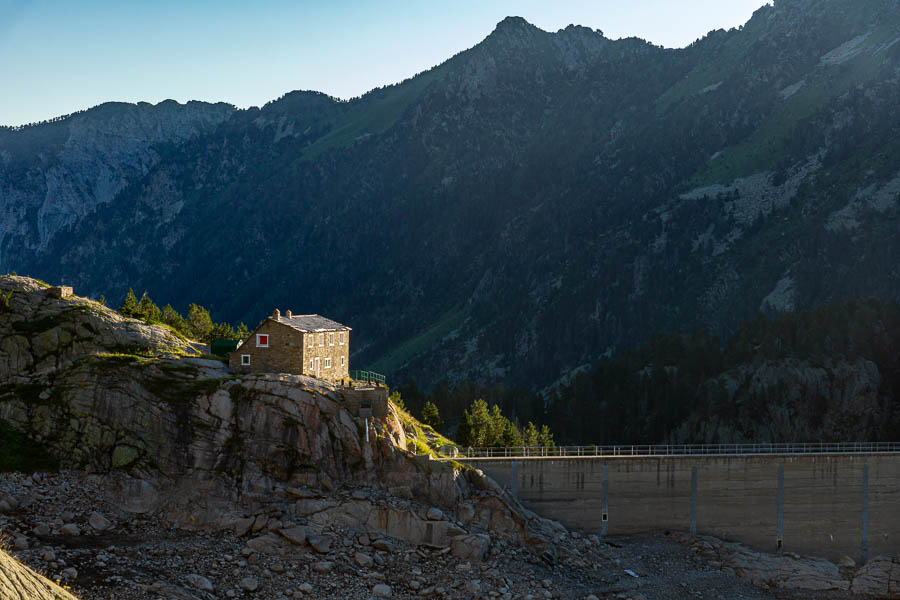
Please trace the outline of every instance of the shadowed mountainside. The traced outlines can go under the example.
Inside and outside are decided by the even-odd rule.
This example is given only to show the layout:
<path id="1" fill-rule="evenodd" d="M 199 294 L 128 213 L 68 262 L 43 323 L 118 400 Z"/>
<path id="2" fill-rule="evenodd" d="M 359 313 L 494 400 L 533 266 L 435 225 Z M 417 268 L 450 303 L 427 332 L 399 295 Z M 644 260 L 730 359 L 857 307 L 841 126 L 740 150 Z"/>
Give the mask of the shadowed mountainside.
<path id="1" fill-rule="evenodd" d="M 514 382 L 531 388 L 553 382 L 576 368 L 648 339 L 658 331 L 702 325 L 721 335 L 758 311 L 793 310 L 861 296 L 900 300 L 900 253 L 896 233 L 900 170 L 900 14 L 886 0 L 781 0 L 758 10 L 742 29 L 715 31 L 685 49 L 664 49 L 638 39 L 609 40 L 597 31 L 574 26 L 549 34 L 518 18 L 506 18 L 485 41 L 418 76 L 344 103 L 314 92 L 294 92 L 261 108 L 241 111 L 222 105 L 103 106 L 58 122 L 0 134 L 0 267 L 75 284 L 81 294 L 122 294 L 129 285 L 180 306 L 199 298 L 224 319 L 254 324 L 274 307 L 329 315 L 354 327 L 354 365 L 384 371 L 396 380 Z"/>

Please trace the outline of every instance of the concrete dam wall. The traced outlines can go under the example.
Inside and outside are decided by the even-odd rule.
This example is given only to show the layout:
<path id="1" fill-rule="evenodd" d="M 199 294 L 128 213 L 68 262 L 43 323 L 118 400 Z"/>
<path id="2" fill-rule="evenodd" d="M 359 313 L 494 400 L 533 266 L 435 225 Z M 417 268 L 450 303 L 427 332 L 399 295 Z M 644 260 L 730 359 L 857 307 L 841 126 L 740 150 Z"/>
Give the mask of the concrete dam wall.
<path id="1" fill-rule="evenodd" d="M 861 563 L 878 554 L 892 554 L 900 550 L 900 455 L 883 454 L 820 455 L 605 457 L 476 460 L 470 463 L 489 474 L 533 511 L 572 527 L 600 534 L 619 535 L 667 529 L 713 535 L 725 540 L 741 542 L 760 551 L 775 552 L 781 550 L 836 560 L 845 555 Z"/>

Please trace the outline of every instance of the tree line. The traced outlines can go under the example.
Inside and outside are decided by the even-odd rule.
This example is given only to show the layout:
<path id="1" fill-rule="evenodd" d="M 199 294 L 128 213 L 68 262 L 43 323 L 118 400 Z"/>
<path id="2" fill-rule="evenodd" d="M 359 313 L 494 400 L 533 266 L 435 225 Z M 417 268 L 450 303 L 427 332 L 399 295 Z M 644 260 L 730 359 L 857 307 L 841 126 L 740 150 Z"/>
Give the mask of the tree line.
<path id="1" fill-rule="evenodd" d="M 470 405 L 455 416 L 450 424 L 441 419 L 439 406 L 431 399 L 425 399 L 419 412 L 421 421 L 435 430 L 450 435 L 459 446 L 482 447 L 515 447 L 519 446 L 538 447 L 555 447 L 553 433 L 547 425 L 537 426 L 530 420 L 524 426 L 505 416 L 500 406 L 496 403 L 490 404 L 483 398 L 477 397 Z M 391 401 L 407 410 L 400 391 L 395 391 L 391 396 Z"/>
<path id="2" fill-rule="evenodd" d="M 117 311 L 124 316 L 140 319 L 149 324 L 160 324 L 168 326 L 185 337 L 197 340 L 207 344 L 216 339 L 243 339 L 249 336 L 250 332 L 246 325 L 242 322 L 236 328 L 226 322 L 215 323 L 212 319 L 209 311 L 200 305 L 192 303 L 188 306 L 187 317 L 183 316 L 168 303 L 161 310 L 146 292 L 138 299 L 132 288 L 129 288 L 124 301 Z"/>
<path id="3" fill-rule="evenodd" d="M 450 386 L 444 382 L 422 391 L 412 379 L 400 388 L 408 404 L 426 420 L 442 414 L 454 416 L 439 425 L 462 445 L 487 446 L 549 445 L 553 441 L 562 445 L 645 444 L 664 443 L 692 414 L 703 420 L 715 414 L 731 414 L 726 392 L 713 385 L 717 376 L 741 366 L 774 360 L 795 359 L 816 362 L 838 357 L 851 361 L 861 357 L 876 364 L 880 377 L 879 397 L 892 404 L 900 395 L 900 304 L 870 299 L 839 303 L 812 310 L 758 316 L 743 323 L 724 339 L 702 329 L 661 333 L 646 344 L 601 361 L 573 375 L 568 383 L 541 394 L 520 389 L 463 382 Z M 883 424 L 883 435 L 893 439 L 900 435 L 900 404 L 896 405 L 895 421 Z"/>

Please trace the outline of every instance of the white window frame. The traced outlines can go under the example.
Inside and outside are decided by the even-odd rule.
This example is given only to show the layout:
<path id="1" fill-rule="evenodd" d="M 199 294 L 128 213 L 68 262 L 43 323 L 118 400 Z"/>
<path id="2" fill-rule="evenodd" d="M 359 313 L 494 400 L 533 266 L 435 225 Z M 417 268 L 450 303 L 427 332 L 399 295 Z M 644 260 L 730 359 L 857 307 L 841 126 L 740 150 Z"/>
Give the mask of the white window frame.
<path id="1" fill-rule="evenodd" d="M 268 348 L 270 345 L 270 334 L 256 334 L 256 347 L 263 348 Z M 266 336 L 266 343 L 261 345 L 260 340 L 262 336 Z"/>
<path id="2" fill-rule="evenodd" d="M 308 348 L 313 348 L 314 346 L 314 338 L 315 334 L 310 333 L 312 334 L 308 334 Z"/>
<path id="3" fill-rule="evenodd" d="M 342 355 L 340 358 L 340 363 L 341 367 L 344 367 L 345 365 L 345 356 Z"/>
<path id="4" fill-rule="evenodd" d="M 334 346 L 335 344 L 335 334 L 334 332 L 330 332 L 329 335 L 329 346 Z"/>
<path id="5" fill-rule="evenodd" d="M 242 354 L 241 357 L 241 366 L 250 366 L 250 359 L 251 355 L 247 354 Z"/>
<path id="6" fill-rule="evenodd" d="M 311 372 L 314 371 L 314 359 L 311 358 L 309 362 L 309 368 Z"/>
<path id="7" fill-rule="evenodd" d="M 324 362 L 324 368 L 326 369 L 330 369 L 331 367 L 331 357 L 325 357 Z"/>
<path id="8" fill-rule="evenodd" d="M 325 337 L 324 333 L 319 333 L 318 336 L 318 343 L 319 347 L 324 347 L 325 343 Z"/>
<path id="9" fill-rule="evenodd" d="M 339 345 L 344 345 L 345 343 L 345 332 L 343 331 L 342 330 L 339 334 Z"/>

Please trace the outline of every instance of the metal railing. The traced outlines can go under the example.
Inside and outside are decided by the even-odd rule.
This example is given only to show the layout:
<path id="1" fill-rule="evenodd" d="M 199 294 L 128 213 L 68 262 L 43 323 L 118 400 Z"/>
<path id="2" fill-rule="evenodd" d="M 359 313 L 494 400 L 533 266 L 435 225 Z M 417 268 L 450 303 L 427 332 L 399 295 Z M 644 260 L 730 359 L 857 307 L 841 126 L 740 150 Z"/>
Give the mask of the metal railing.
<path id="1" fill-rule="evenodd" d="M 362 381 L 384 385 L 386 385 L 386 380 L 384 375 L 375 372 L 362 370 L 355 370 L 350 372 L 350 377 L 356 381 Z"/>
<path id="2" fill-rule="evenodd" d="M 846 443 L 787 443 L 753 444 L 612 445 L 534 447 L 459 447 L 459 459 L 545 458 L 572 457 L 626 457 L 703 456 L 788 455 L 819 454 L 883 454 L 900 453 L 900 443 L 890 442 L 848 442 Z"/>

